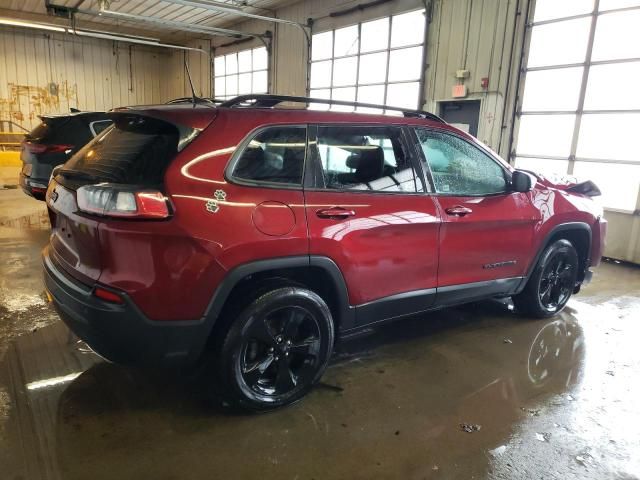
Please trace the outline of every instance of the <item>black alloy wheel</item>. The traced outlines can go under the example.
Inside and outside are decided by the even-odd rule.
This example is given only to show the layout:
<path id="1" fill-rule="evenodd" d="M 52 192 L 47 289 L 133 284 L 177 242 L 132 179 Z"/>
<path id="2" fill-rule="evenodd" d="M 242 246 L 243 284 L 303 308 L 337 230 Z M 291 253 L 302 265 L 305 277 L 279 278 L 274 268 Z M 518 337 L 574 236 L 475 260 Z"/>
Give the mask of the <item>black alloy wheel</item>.
<path id="1" fill-rule="evenodd" d="M 314 316 L 301 306 L 285 306 L 272 311 L 262 318 L 254 318 L 248 329 L 248 337 L 243 346 L 239 361 L 242 378 L 248 387 L 257 393 L 276 397 L 286 395 L 299 385 L 311 382 L 320 363 L 320 328 Z"/>
<path id="2" fill-rule="evenodd" d="M 541 305 L 549 311 L 555 313 L 559 306 L 563 306 L 568 300 L 575 286 L 575 266 L 570 262 L 563 253 L 557 252 L 549 261 L 542 272 L 539 289 L 538 293 Z"/>
<path id="3" fill-rule="evenodd" d="M 571 243 L 565 239 L 560 239 L 545 248 L 526 285 L 522 292 L 513 296 L 513 302 L 518 310 L 528 316 L 539 318 L 547 318 L 559 313 L 566 305 L 576 286 L 579 265 L 577 252 Z"/>
<path id="4" fill-rule="evenodd" d="M 325 371 L 333 348 L 334 338 L 334 327 L 331 312 L 324 300 L 314 292 L 298 286 L 275 288 L 259 296 L 239 313 L 231 325 L 217 354 L 218 394 L 231 405 L 255 411 L 265 411 L 294 403 L 308 393 Z"/>

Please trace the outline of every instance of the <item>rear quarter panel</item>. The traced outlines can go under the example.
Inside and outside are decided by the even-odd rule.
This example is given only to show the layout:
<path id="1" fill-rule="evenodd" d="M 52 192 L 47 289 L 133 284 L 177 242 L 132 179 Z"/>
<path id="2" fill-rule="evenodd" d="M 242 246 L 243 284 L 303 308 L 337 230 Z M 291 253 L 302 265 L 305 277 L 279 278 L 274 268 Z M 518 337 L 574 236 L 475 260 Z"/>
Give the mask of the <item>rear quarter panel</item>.
<path id="1" fill-rule="evenodd" d="M 260 188 L 231 184 L 224 177 L 224 170 L 236 147 L 249 131 L 264 123 L 245 114 L 238 118 L 220 113 L 212 124 L 172 161 L 165 175 L 165 189 L 175 213 L 170 220 L 162 222 L 146 222 L 144 230 L 137 224 L 121 221 L 105 223 L 99 233 L 106 253 L 100 282 L 130 291 L 135 303 L 153 320 L 188 320 L 202 317 L 216 289 L 228 271 L 238 265 L 260 259 L 308 254 L 308 243 L 302 190 Z M 296 221 L 286 234 L 269 235 L 262 232 L 253 225 L 257 205 L 268 201 L 289 206 Z M 275 214 L 272 222 L 278 222 L 283 216 Z"/>

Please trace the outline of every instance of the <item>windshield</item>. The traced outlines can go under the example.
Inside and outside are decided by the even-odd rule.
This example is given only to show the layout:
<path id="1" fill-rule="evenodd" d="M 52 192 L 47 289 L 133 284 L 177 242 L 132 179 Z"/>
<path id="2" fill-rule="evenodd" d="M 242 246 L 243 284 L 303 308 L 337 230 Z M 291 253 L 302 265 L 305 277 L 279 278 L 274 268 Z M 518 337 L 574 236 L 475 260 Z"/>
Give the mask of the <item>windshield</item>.
<path id="1" fill-rule="evenodd" d="M 177 152 L 179 134 L 176 127 L 164 121 L 138 115 L 127 115 L 116 118 L 114 126 L 110 127 L 84 147 L 65 164 L 65 169 L 80 172 L 107 182 L 145 185 L 160 184 L 167 166 Z"/>

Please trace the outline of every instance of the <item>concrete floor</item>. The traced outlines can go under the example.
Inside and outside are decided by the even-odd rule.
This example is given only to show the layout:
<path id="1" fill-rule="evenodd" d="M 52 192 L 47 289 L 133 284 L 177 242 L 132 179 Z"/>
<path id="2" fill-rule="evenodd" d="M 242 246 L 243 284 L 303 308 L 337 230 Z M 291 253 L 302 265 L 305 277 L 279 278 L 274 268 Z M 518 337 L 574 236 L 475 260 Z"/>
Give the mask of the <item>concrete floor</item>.
<path id="1" fill-rule="evenodd" d="M 640 479 L 640 396 L 638 340 L 640 336 L 640 268 L 605 263 L 597 270 L 593 283 L 576 296 L 562 315 L 550 320 L 519 319 L 506 304 L 489 301 L 388 325 L 369 336 L 341 344 L 322 384 L 303 401 L 288 409 L 264 415 L 235 415 L 207 405 L 198 379 L 157 371 L 130 370 L 103 362 L 72 338 L 44 301 L 38 251 L 47 239 L 47 231 L 0 229 L 0 477 L 4 479 L 234 479 L 238 478 L 321 479 L 397 478 L 494 479 Z M 462 423 L 481 426 L 470 434 L 460 428 Z"/>
<path id="2" fill-rule="evenodd" d="M 23 193 L 24 192 L 17 186 L 14 188 L 0 188 L 0 226 L 16 228 L 49 229 L 49 223 L 46 205 L 43 201 L 39 201 Z"/>

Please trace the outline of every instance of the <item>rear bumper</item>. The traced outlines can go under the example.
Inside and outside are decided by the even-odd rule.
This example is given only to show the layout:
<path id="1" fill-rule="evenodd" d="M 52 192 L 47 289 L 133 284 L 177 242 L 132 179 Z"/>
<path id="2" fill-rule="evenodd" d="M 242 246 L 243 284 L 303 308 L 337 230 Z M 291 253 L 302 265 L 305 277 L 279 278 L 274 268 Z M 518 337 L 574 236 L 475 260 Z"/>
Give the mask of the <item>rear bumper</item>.
<path id="1" fill-rule="evenodd" d="M 154 321 L 147 318 L 126 295 L 122 295 L 124 304 L 116 304 L 104 301 L 93 295 L 93 287 L 85 285 L 73 279 L 57 265 L 50 255 L 49 246 L 43 252 L 44 279 L 45 285 L 53 300 L 54 305 L 64 323 L 80 338 L 101 356 L 113 362 L 128 365 L 179 367 L 196 363 L 204 350 L 209 330 L 204 321 Z"/>
<path id="2" fill-rule="evenodd" d="M 23 173 L 20 173 L 19 180 L 20 186 L 25 193 L 39 200 L 44 200 L 45 198 L 48 181 L 48 179 L 37 179 L 27 176 Z"/>

